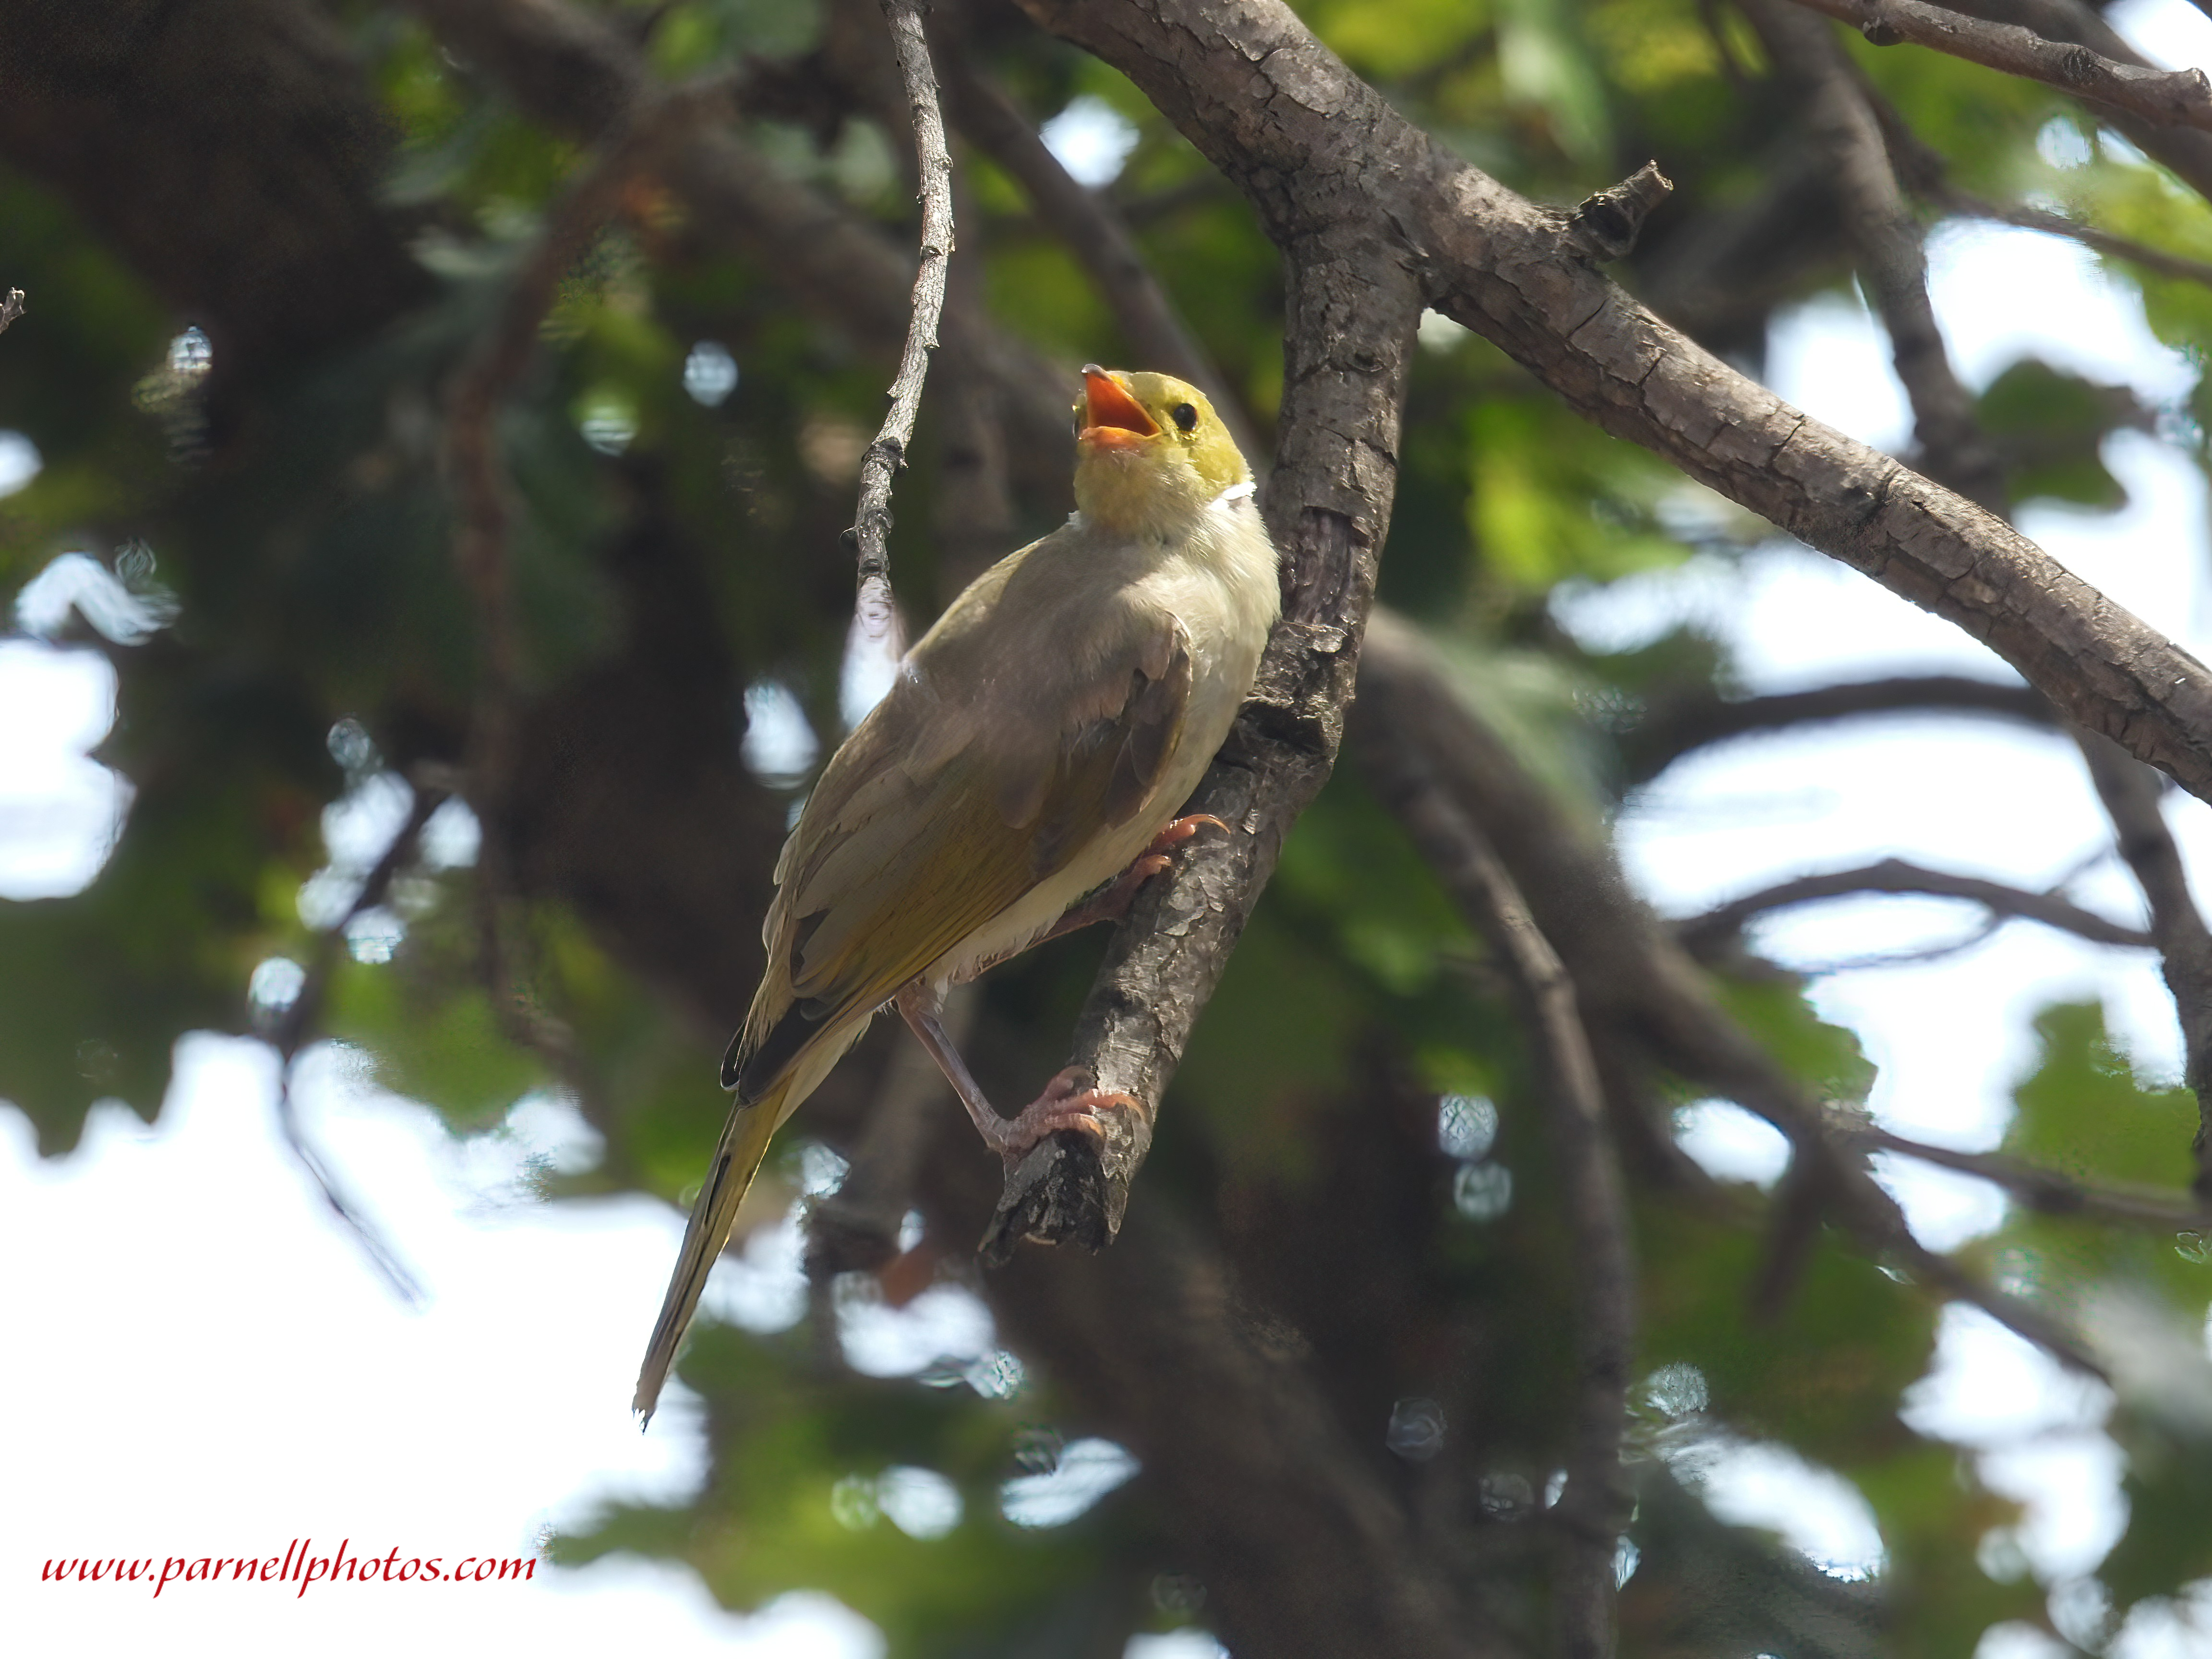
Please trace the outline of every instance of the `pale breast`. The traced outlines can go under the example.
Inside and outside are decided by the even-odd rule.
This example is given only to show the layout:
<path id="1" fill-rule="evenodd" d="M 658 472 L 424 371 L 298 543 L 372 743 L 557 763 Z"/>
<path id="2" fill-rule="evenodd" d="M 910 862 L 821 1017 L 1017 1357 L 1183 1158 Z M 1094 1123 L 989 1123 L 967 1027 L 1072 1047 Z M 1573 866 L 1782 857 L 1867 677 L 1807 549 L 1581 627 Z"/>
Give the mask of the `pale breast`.
<path id="1" fill-rule="evenodd" d="M 1212 507 L 1184 547 L 1131 586 L 1136 601 L 1177 617 L 1188 638 L 1194 678 L 1182 733 L 1152 793 L 1129 822 L 1102 830 L 1064 866 L 941 957 L 926 976 L 939 984 L 959 982 L 988 963 L 1024 949 L 1042 936 L 1084 895 L 1118 875 L 1142 852 L 1188 799 L 1218 750 L 1247 696 L 1279 605 L 1276 553 L 1249 496 Z"/>

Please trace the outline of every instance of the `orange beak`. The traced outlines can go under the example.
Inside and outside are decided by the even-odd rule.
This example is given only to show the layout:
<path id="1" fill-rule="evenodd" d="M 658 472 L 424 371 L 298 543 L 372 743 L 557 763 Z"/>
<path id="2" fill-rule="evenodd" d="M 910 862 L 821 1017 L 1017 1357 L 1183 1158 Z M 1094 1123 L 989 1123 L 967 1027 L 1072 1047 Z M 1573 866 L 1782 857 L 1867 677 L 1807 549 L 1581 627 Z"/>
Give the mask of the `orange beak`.
<path id="1" fill-rule="evenodd" d="M 1108 371 L 1094 364 L 1084 367 L 1085 394 L 1085 426 L 1079 437 L 1087 444 L 1110 447 L 1132 447 L 1137 440 L 1158 436 L 1160 429 L 1142 407 Z"/>

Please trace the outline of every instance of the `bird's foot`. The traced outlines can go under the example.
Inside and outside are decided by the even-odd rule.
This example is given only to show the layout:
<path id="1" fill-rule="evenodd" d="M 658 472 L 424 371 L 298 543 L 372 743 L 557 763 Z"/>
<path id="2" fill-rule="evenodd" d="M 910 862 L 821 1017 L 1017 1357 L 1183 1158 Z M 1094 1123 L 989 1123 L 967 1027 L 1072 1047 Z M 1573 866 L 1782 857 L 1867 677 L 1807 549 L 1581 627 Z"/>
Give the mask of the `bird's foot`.
<path id="1" fill-rule="evenodd" d="M 1171 867 L 1171 851 L 1207 826 L 1228 834 L 1228 825 L 1212 815 L 1200 814 L 1176 819 L 1164 828 L 1146 848 L 1112 883 L 1068 912 L 1053 931 L 1054 936 L 1101 921 L 1117 921 L 1125 915 L 1143 884 Z"/>
<path id="2" fill-rule="evenodd" d="M 1106 1126 L 1098 1115 L 1101 1108 L 1116 1107 L 1143 1112 L 1141 1103 L 1126 1093 L 1085 1086 L 1084 1073 L 1071 1068 L 1054 1077 L 1039 1097 L 1013 1119 L 997 1119 L 995 1127 L 978 1126 L 1010 1170 L 1048 1137 L 1062 1131 L 1078 1131 L 1097 1136 L 1103 1146 L 1107 1136 Z"/>

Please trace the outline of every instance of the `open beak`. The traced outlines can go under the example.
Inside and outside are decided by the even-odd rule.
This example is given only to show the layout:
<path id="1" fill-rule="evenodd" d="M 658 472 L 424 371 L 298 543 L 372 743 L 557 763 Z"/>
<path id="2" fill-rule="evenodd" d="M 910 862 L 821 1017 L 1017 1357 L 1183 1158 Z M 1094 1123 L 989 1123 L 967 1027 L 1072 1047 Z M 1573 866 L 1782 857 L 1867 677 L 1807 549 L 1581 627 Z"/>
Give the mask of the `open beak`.
<path id="1" fill-rule="evenodd" d="M 1085 420 L 1080 439 L 1088 444 L 1109 447 L 1132 447 L 1138 440 L 1156 437 L 1161 430 L 1143 408 L 1109 372 L 1094 364 L 1084 367 L 1085 394 Z"/>

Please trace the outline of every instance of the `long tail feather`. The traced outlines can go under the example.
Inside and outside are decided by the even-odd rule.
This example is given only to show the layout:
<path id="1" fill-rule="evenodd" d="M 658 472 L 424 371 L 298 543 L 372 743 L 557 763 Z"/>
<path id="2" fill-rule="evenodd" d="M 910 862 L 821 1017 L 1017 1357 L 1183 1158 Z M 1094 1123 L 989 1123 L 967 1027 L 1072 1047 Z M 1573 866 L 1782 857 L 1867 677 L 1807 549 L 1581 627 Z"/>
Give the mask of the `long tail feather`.
<path id="1" fill-rule="evenodd" d="M 765 1156 L 792 1085 L 789 1080 L 762 1098 L 737 1107 L 726 1127 L 704 1186 L 690 1215 L 683 1244 L 640 1374 L 632 1407 L 648 1423 L 712 1267 L 728 1239 L 740 1203 Z"/>

